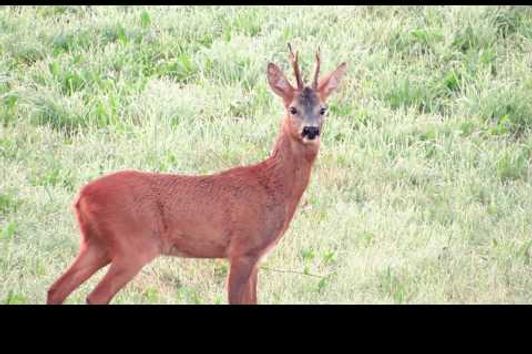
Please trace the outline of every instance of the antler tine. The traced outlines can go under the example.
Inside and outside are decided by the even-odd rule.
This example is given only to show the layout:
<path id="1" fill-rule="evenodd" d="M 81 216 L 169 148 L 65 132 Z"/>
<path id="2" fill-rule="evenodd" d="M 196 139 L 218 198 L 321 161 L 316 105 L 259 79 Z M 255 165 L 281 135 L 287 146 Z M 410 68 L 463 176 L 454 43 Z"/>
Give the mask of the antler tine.
<path id="1" fill-rule="evenodd" d="M 288 43 L 288 47 L 290 51 L 290 60 L 293 68 L 297 83 L 298 89 L 302 89 L 304 85 L 302 80 L 300 71 L 298 63 L 298 54 L 297 50 L 294 56 L 290 43 Z"/>
<path id="2" fill-rule="evenodd" d="M 318 47 L 316 54 L 316 64 L 314 78 L 312 86 L 313 86 L 313 89 L 317 89 L 318 85 L 319 74 L 320 70 L 320 48 Z"/>

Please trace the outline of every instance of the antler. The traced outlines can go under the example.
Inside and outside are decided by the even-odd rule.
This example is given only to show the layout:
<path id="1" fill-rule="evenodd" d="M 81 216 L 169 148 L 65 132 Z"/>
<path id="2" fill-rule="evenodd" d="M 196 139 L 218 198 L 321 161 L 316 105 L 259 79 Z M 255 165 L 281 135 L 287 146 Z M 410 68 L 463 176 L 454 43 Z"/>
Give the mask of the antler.
<path id="1" fill-rule="evenodd" d="M 320 67 L 320 49 L 318 46 L 318 49 L 316 53 L 316 64 L 314 78 L 312 86 L 315 91 L 318 87 L 318 82 Z"/>
<path id="2" fill-rule="evenodd" d="M 290 51 L 290 59 L 294 72 L 296 78 L 297 84 L 299 90 L 303 89 L 304 84 L 303 83 L 301 76 L 300 70 L 298 64 L 298 53 L 296 50 L 296 54 L 293 53 L 290 43 L 288 43 L 288 47 Z"/>

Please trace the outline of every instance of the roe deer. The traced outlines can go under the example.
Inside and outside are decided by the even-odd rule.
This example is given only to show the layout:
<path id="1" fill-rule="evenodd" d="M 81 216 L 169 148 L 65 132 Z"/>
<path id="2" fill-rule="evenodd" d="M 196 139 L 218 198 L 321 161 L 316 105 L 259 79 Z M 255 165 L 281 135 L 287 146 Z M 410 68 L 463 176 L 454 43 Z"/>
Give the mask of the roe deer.
<path id="1" fill-rule="evenodd" d="M 63 303 L 67 296 L 97 271 L 110 263 L 107 273 L 86 299 L 87 304 L 107 303 L 148 263 L 160 255 L 200 258 L 227 258 L 230 263 L 227 285 L 229 304 L 258 303 L 256 295 L 258 264 L 262 256 L 275 246 L 288 227 L 299 201 L 309 182 L 310 173 L 320 145 L 320 134 L 326 110 L 325 100 L 338 85 L 346 70 L 345 62 L 328 75 L 319 80 L 320 54 L 317 50 L 315 72 L 311 86 L 304 86 L 298 63 L 298 56 L 288 44 L 297 87 L 292 86 L 278 66 L 272 63 L 267 65 L 267 77 L 272 90 L 283 99 L 286 111 L 274 149 L 267 159 L 257 164 L 237 167 L 212 175 L 194 176 L 133 171 L 122 171 L 96 179 L 81 189 L 74 207 L 81 234 L 79 253 L 71 266 L 48 290 L 47 304 Z"/>

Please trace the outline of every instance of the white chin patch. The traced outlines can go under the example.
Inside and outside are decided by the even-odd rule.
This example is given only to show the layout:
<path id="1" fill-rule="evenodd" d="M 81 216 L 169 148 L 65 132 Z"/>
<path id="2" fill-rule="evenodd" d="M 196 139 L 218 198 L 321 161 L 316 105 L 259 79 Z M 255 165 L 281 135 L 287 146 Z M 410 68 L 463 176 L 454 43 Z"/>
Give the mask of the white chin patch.
<path id="1" fill-rule="evenodd" d="M 302 139 L 302 142 L 305 144 L 317 144 L 319 141 L 319 136 L 314 137 L 313 139 L 310 139 L 306 136 L 305 135 Z"/>

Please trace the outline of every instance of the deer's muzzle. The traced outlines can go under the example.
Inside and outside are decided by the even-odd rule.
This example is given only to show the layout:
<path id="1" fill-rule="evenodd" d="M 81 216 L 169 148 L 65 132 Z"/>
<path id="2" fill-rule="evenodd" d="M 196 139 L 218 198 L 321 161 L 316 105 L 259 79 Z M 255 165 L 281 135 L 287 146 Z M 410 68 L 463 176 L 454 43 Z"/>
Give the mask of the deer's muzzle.
<path id="1" fill-rule="evenodd" d="M 307 126 L 303 128 L 302 133 L 302 137 L 306 137 L 310 140 L 312 140 L 316 137 L 320 135 L 320 131 L 319 127 L 311 126 Z"/>

